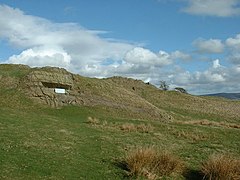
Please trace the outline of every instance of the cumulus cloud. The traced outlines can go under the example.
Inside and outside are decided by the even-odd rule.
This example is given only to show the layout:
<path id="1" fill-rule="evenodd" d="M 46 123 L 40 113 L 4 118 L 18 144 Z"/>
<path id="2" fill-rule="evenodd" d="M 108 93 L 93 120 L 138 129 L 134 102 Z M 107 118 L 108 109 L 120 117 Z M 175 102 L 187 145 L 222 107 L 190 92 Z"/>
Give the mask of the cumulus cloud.
<path id="1" fill-rule="evenodd" d="M 232 63 L 236 65 L 240 65 L 240 34 L 237 35 L 233 38 L 231 37 L 226 40 L 226 42 L 225 42 L 230 51 L 229 50 L 228 60 Z"/>
<path id="2" fill-rule="evenodd" d="M 92 70 L 96 71 L 101 72 L 102 75 L 107 76 L 118 75 L 130 77 L 139 79 L 144 80 L 151 79 L 153 74 L 158 73 L 159 70 L 166 66 L 172 64 L 173 60 L 170 54 L 164 51 L 160 51 L 157 53 L 155 53 L 147 49 L 140 47 L 136 47 L 128 51 L 122 59 L 122 60 L 114 63 L 103 66 L 95 66 L 97 65 L 91 66 Z"/>
<path id="3" fill-rule="evenodd" d="M 229 83 L 235 91 L 239 88 L 239 85 L 234 82 L 236 82 L 234 78 L 237 73 L 231 73 L 232 69 L 229 69 L 221 65 L 219 59 L 215 59 L 217 60 L 212 61 L 212 66 L 210 66 L 207 70 L 201 71 L 190 72 L 179 67 L 173 72 L 171 78 L 170 78 L 172 82 L 175 86 L 180 86 L 185 88 L 189 91 L 194 91 L 199 94 L 202 94 L 212 92 L 228 92 L 227 90 L 228 86 L 226 86 L 226 83 Z"/>
<path id="4" fill-rule="evenodd" d="M 55 65 L 67 65 L 72 68 L 73 71 L 78 71 L 83 67 L 87 65 L 97 64 L 101 63 L 105 59 L 110 59 L 117 60 L 125 55 L 127 51 L 131 50 L 135 45 L 128 43 L 124 43 L 117 40 L 108 40 L 100 37 L 101 31 L 93 31 L 85 29 L 76 24 L 70 23 L 54 23 L 48 20 L 34 16 L 26 15 L 23 11 L 9 7 L 10 6 L 0 5 L 0 38 L 7 40 L 12 46 L 25 50 L 19 55 L 14 56 L 9 59 L 9 62 L 14 63 L 23 63 L 36 66 L 41 65 L 41 66 L 50 64 Z M 67 55 L 70 62 L 62 63 L 66 61 Z"/>
<path id="5" fill-rule="evenodd" d="M 221 67 L 219 60 L 220 59 L 217 59 L 213 61 L 213 68 L 216 69 L 220 67 Z"/>
<path id="6" fill-rule="evenodd" d="M 224 44 L 220 41 L 222 40 L 216 39 L 210 39 L 208 40 L 202 39 L 201 38 L 196 40 L 193 43 L 193 44 L 197 49 L 198 52 L 203 53 L 222 53 L 224 50 Z"/>
<path id="7" fill-rule="evenodd" d="M 220 64 L 220 60 L 218 59 L 217 59 L 212 62 L 212 67 L 211 67 L 207 70 L 201 73 L 196 73 L 195 76 L 196 78 L 197 76 L 200 81 L 205 81 L 209 83 L 212 83 L 225 82 L 227 77 L 227 73 L 226 72 L 227 68 L 226 68 Z"/>
<path id="8" fill-rule="evenodd" d="M 62 67 L 68 69 L 70 68 L 71 56 L 66 53 L 63 49 L 55 47 L 55 48 L 42 47 L 38 47 L 31 49 L 31 48 L 24 51 L 20 54 L 11 56 L 8 61 L 9 63 L 18 64 L 27 64 L 34 67 L 35 66 L 51 66 Z"/>
<path id="9" fill-rule="evenodd" d="M 178 51 L 176 51 L 172 53 L 171 52 L 171 57 L 174 59 L 178 59 L 186 61 L 188 61 L 192 59 L 191 55 L 185 53 L 177 50 Z"/>
<path id="10" fill-rule="evenodd" d="M 204 84 L 211 83 L 216 83 L 225 81 L 225 77 L 226 73 L 225 74 L 225 69 L 224 67 L 220 65 L 220 63 L 218 59 L 217 59 L 212 62 L 212 67 L 202 72 L 197 71 L 190 75 L 189 72 L 187 73 L 188 81 L 192 83 L 199 83 L 201 84 L 206 83 Z M 185 71 L 184 73 L 186 73 Z M 179 82 L 181 82 L 180 80 Z M 186 79 L 185 80 L 186 82 Z"/>
<path id="11" fill-rule="evenodd" d="M 240 65 L 236 65 L 234 66 L 228 67 L 221 65 L 221 63 L 219 59 L 217 59 L 212 61 L 212 65 L 207 69 L 203 71 L 198 71 L 190 72 L 180 67 L 176 69 L 173 70 L 175 70 L 172 74 L 171 81 L 175 86 L 179 86 L 183 87 L 189 91 L 191 92 L 195 92 L 197 94 L 206 94 L 212 92 L 212 93 L 223 92 L 239 92 L 240 86 L 239 82 L 240 72 Z"/>
<path id="12" fill-rule="evenodd" d="M 240 51 L 239 48 L 240 50 L 240 34 L 238 34 L 238 36 L 237 34 L 235 38 L 228 38 L 226 41 L 226 45 L 232 48 Z"/>
<path id="13" fill-rule="evenodd" d="M 169 54 L 167 52 L 163 51 L 159 51 L 158 53 L 154 53 L 147 49 L 141 48 L 142 47 L 137 47 L 131 50 L 132 51 L 127 52 L 124 58 L 125 61 L 129 63 L 136 64 L 138 63 L 142 65 L 157 66 L 162 66 L 167 65 L 172 63 L 171 58 Z"/>
<path id="14" fill-rule="evenodd" d="M 229 55 L 228 60 L 230 60 L 231 63 L 238 65 L 240 65 L 240 51 L 239 53 L 237 52 L 235 53 L 231 53 L 233 54 Z"/>
<path id="15" fill-rule="evenodd" d="M 187 0 L 188 2 L 188 6 L 182 10 L 184 11 L 184 12 L 195 15 L 213 16 L 222 17 L 227 17 L 231 16 L 238 15 L 240 14 L 240 10 L 239 6 L 240 2 L 239 0 Z"/>

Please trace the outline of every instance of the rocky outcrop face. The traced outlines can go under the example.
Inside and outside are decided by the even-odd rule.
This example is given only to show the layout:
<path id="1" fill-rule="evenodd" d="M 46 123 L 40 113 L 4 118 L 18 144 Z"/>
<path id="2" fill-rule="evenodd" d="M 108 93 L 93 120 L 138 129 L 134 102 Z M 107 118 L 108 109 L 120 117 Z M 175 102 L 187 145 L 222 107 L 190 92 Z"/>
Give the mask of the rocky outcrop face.
<path id="1" fill-rule="evenodd" d="M 73 77 L 73 75 L 65 70 L 66 69 L 56 68 L 52 68 L 48 67 L 50 68 L 38 69 L 37 69 L 31 72 L 25 77 L 21 80 L 21 85 L 24 86 L 24 90 L 28 95 L 30 97 L 36 100 L 47 104 L 53 107 L 57 107 L 69 104 L 76 104 L 77 100 L 76 96 L 71 95 L 74 88 Z M 60 93 L 56 92 L 59 88 L 63 91 Z"/>

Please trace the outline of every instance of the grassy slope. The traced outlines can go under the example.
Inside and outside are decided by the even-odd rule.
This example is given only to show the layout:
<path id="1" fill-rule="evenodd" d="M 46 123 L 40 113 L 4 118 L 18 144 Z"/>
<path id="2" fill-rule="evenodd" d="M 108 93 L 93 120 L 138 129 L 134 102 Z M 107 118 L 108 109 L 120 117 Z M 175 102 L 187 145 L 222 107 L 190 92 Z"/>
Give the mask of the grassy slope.
<path id="1" fill-rule="evenodd" d="M 185 120 L 189 118 L 190 119 L 194 118 L 195 119 L 208 119 L 212 121 L 218 121 L 235 122 L 239 123 L 240 116 L 239 112 L 240 108 L 240 101 L 233 101 L 225 99 L 220 98 L 206 97 L 202 97 L 194 96 L 173 91 L 160 91 L 152 85 L 146 85 L 142 82 L 134 80 L 128 80 L 120 78 L 110 78 L 109 81 L 113 81 L 116 84 L 121 85 L 127 89 L 131 89 L 133 86 L 137 90 L 134 92 L 143 98 L 150 102 L 154 105 L 166 111 L 171 114 L 177 114 L 177 119 Z M 184 117 L 182 118 L 178 115 L 183 115 Z"/>
<path id="2" fill-rule="evenodd" d="M 222 104 L 225 106 L 235 104 L 239 105 L 239 102 L 224 101 L 213 98 L 213 99 L 193 97 L 188 95 L 183 95 L 173 92 L 165 92 L 157 91 L 150 86 L 145 91 L 141 90 L 142 85 L 136 88 L 136 93 L 147 99 L 152 101 L 156 105 L 166 110 L 176 117 L 174 121 L 167 123 L 151 120 L 138 120 L 126 118 L 118 118 L 118 112 L 112 112 L 110 108 L 96 107 L 65 107 L 61 109 L 49 109 L 48 107 L 37 105 L 26 98 L 20 92 L 16 90 L 15 83 L 8 83 L 8 87 L 0 86 L 0 115 L 0 179 L 123 179 L 125 176 L 125 171 L 117 164 L 127 151 L 136 146 L 149 146 L 153 145 L 171 151 L 184 159 L 192 169 L 196 169 L 207 156 L 213 153 L 229 153 L 239 156 L 240 152 L 240 141 L 239 143 L 240 130 L 236 128 L 228 128 L 221 126 L 204 126 L 197 124 L 188 124 L 180 123 L 186 120 L 193 121 L 201 119 L 205 119 L 217 121 L 222 120 L 233 123 L 239 124 L 239 117 L 234 115 L 235 111 L 225 115 L 225 111 L 221 108 L 217 109 L 217 112 L 208 110 L 203 110 L 197 107 L 207 104 L 214 106 L 215 104 Z M 119 127 L 127 123 L 151 125 L 154 129 L 147 133 L 135 131 L 123 131 Z M 25 74 L 17 68 L 6 71 L 0 70 L 2 76 L 8 72 L 16 79 Z M 99 124 L 91 124 L 87 123 L 87 116 L 99 118 Z M 232 115 L 233 117 L 228 119 L 228 115 Z M 8 82 L 2 80 L 1 84 Z M 24 68 L 26 73 L 29 71 Z M 125 86 L 123 82 L 121 86 Z M 185 105 L 186 101 L 189 105 Z"/>

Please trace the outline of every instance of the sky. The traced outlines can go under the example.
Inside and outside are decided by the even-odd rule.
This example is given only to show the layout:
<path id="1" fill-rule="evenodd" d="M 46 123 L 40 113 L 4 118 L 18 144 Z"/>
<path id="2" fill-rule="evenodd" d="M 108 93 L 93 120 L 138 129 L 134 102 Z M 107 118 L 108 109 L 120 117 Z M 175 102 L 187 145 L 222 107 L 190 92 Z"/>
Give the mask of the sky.
<path id="1" fill-rule="evenodd" d="M 166 81 L 170 88 L 181 87 L 186 89 L 189 93 L 198 95 L 202 94 L 226 92 L 240 92 L 240 0 L 120 0 L 77 0 L 40 0 L 0 0 L 0 63 L 26 64 L 32 67 L 54 66 L 64 68 L 71 72 L 84 76 L 102 78 L 116 76 L 120 76 L 143 80 L 159 87 L 160 81 Z"/>

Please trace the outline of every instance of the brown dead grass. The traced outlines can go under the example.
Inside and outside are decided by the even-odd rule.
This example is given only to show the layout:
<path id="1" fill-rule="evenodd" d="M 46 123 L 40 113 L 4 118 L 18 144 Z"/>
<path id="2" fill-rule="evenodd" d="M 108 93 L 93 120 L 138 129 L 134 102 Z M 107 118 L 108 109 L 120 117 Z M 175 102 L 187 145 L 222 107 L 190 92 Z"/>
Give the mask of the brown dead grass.
<path id="1" fill-rule="evenodd" d="M 172 134 L 173 134 L 179 138 L 180 137 L 187 139 L 194 141 L 192 142 L 203 141 L 209 139 L 208 135 L 205 134 L 200 132 L 193 132 L 181 130 L 180 131 L 178 130 L 172 130 Z"/>
<path id="2" fill-rule="evenodd" d="M 134 132 L 138 131 L 136 132 L 147 133 L 152 132 L 154 129 L 152 125 L 148 124 L 138 124 L 138 125 L 130 123 L 123 123 L 125 124 L 119 125 L 119 128 L 124 131 L 130 132 Z"/>
<path id="3" fill-rule="evenodd" d="M 227 155 L 212 155 L 204 164 L 203 162 L 202 168 L 201 170 L 204 175 L 204 179 L 211 180 L 240 180 L 240 160 L 234 159 L 234 158 Z"/>
<path id="4" fill-rule="evenodd" d="M 119 125 L 119 127 L 121 130 L 131 132 L 132 131 L 136 131 L 136 128 L 134 124 L 130 123 L 124 123 L 126 124 Z"/>
<path id="5" fill-rule="evenodd" d="M 105 129 L 119 130 L 126 132 L 133 132 L 148 133 L 153 132 L 154 128 L 151 124 L 139 123 L 141 124 L 125 123 L 120 124 L 118 123 L 110 123 L 105 120 L 104 121 L 100 121 L 98 118 L 92 117 L 88 117 L 86 122 L 94 127 Z"/>
<path id="6" fill-rule="evenodd" d="M 219 122 L 211 121 L 204 119 L 204 120 L 188 121 L 179 122 L 177 123 L 184 124 L 194 124 L 198 125 L 213 126 L 222 127 L 229 128 L 233 128 L 240 129 L 240 125 L 239 124 L 231 123 L 223 122 Z"/>
<path id="7" fill-rule="evenodd" d="M 98 119 L 94 117 L 88 117 L 87 122 L 88 123 L 92 125 L 96 125 L 100 124 L 100 123 L 99 119 Z"/>
<path id="8" fill-rule="evenodd" d="M 183 172 L 185 168 L 184 164 L 180 159 L 165 151 L 161 152 L 152 147 L 148 147 L 150 148 L 138 148 L 128 153 L 125 158 L 125 163 L 129 171 L 129 175 L 139 177 L 143 176 L 148 178 L 149 179 L 156 179 L 165 176 L 174 176 Z"/>

